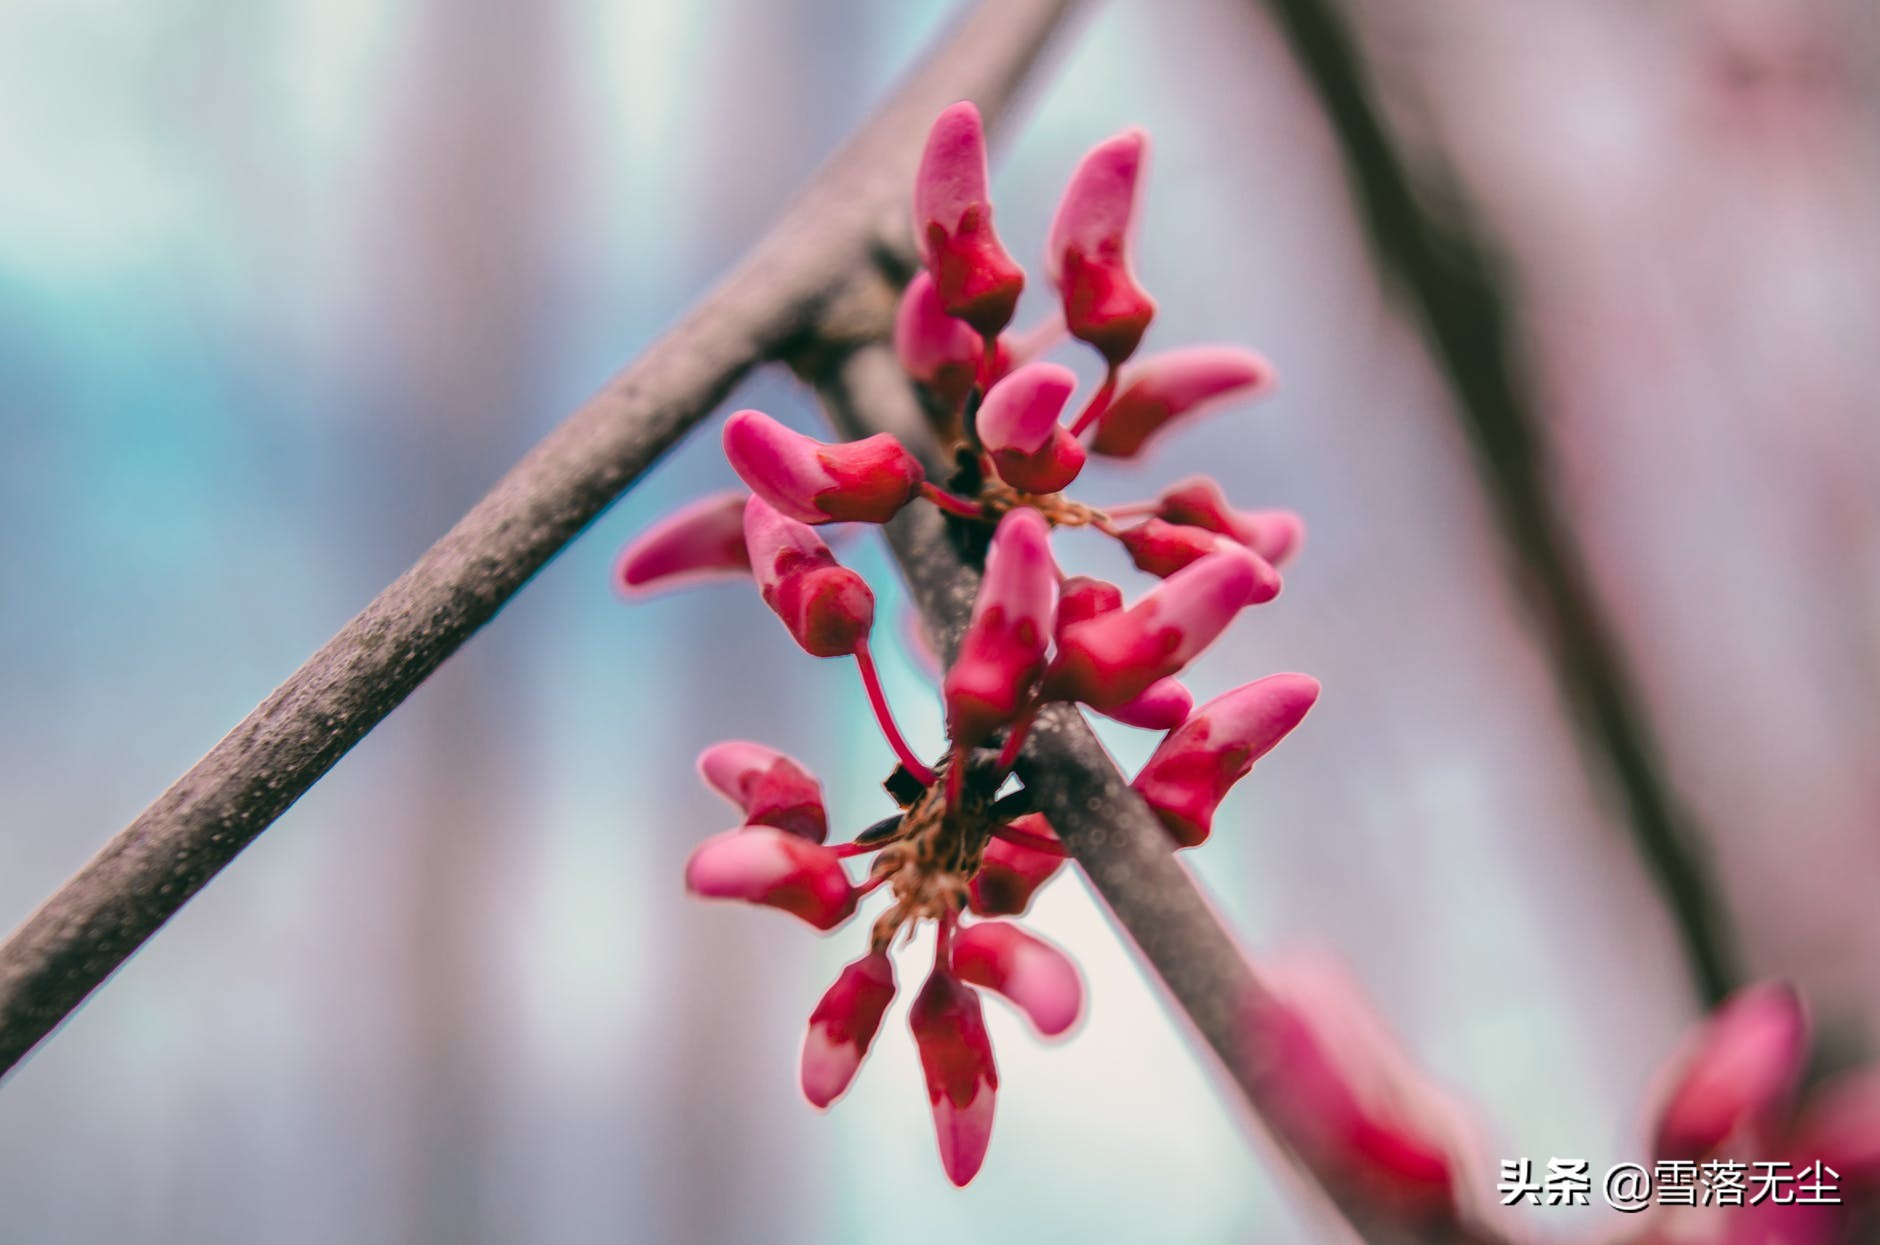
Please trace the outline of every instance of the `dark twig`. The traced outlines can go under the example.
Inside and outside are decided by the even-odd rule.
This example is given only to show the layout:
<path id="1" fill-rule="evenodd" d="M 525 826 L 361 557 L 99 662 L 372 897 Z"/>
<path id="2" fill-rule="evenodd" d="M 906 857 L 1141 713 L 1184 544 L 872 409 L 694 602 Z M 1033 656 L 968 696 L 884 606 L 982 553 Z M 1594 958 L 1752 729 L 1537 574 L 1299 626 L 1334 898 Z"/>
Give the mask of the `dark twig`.
<path id="1" fill-rule="evenodd" d="M 934 114 L 957 98 L 974 98 L 989 116 L 1001 111 L 1073 0 L 990 0 L 980 5 L 812 182 L 779 224 L 685 320 L 531 451 L 461 521 L 0 944 L 0 1073 L 13 1066 L 142 943 L 490 618 L 544 564 L 716 405 L 749 369 L 827 318 L 830 292 L 875 262 L 883 229 L 905 202 L 921 143 Z"/>
<path id="2" fill-rule="evenodd" d="M 1496 248 L 1468 206 L 1456 176 L 1429 157 L 1419 163 L 1423 195 L 1376 102 L 1361 52 L 1332 0 L 1261 0 L 1281 28 L 1334 130 L 1357 205 L 1378 261 L 1411 308 L 1455 397 L 1454 411 L 1474 450 L 1514 563 L 1513 575 L 1544 635 L 1562 697 L 1573 708 L 1589 763 L 1609 779 L 1621 802 L 1629 834 L 1673 916 L 1698 995 L 1714 1004 L 1740 981 L 1734 942 L 1696 827 L 1667 780 L 1640 697 L 1556 499 L 1530 382 L 1513 345 L 1520 331 Z M 1428 206 L 1440 196 L 1442 213 Z"/>

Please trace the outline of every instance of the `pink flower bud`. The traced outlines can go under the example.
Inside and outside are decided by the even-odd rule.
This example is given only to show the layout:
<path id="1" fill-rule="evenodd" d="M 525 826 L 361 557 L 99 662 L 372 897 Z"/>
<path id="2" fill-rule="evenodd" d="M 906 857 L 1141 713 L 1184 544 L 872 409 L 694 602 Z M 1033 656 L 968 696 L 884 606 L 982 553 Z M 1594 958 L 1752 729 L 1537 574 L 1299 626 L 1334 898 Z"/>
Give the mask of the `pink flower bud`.
<path id="1" fill-rule="evenodd" d="M 782 620 L 793 637 L 809 654 L 825 657 L 850 655 L 864 642 L 873 624 L 874 598 L 861 576 L 837 563 L 829 548 L 811 528 L 781 514 L 759 495 L 747 501 L 745 516 L 746 542 L 763 599 Z"/>
<path id="2" fill-rule="evenodd" d="M 986 148 L 980 116 L 974 105 L 962 100 L 941 112 L 929 134 L 916 177 L 914 199 L 914 231 L 920 254 L 947 312 L 967 323 L 983 337 L 993 337 L 1009 323 L 1024 283 L 1023 272 L 1000 244 L 993 227 Z"/>
<path id="3" fill-rule="evenodd" d="M 1268 1119 L 1276 1131 L 1337 1194 L 1365 1207 L 1368 1216 L 1419 1229 L 1453 1224 L 1458 1217 L 1456 1174 L 1471 1149 L 1468 1126 L 1451 1105 L 1416 1072 L 1355 988 L 1329 965 L 1304 961 L 1270 964 L 1267 984 L 1273 992 L 1250 1007 L 1244 1044 L 1269 1090 Z"/>
<path id="4" fill-rule="evenodd" d="M 1047 675 L 1045 689 L 1048 698 L 1078 700 L 1104 712 L 1140 697 L 1154 682 L 1178 673 L 1224 630 L 1241 608 L 1250 603 L 1259 578 L 1254 556 L 1242 549 L 1230 545 L 1170 575 L 1128 609 L 1102 615 L 1064 628 L 1058 638 L 1058 654 Z"/>
<path id="5" fill-rule="evenodd" d="M 1837 1171 L 1846 1184 L 1870 1195 L 1880 1189 L 1880 1069 L 1870 1068 L 1838 1077 L 1814 1090 L 1796 1128 L 1793 1149 L 1809 1164 L 1818 1158 Z"/>
<path id="6" fill-rule="evenodd" d="M 629 595 L 646 595 L 712 579 L 749 574 L 750 565 L 743 534 L 744 492 L 727 492 L 694 501 L 662 519 L 629 542 L 618 558 L 615 570 L 616 584 Z"/>
<path id="7" fill-rule="evenodd" d="M 851 442 L 830 445 L 792 430 L 762 412 L 744 409 L 730 416 L 723 431 L 723 448 L 732 467 L 752 491 L 788 517 L 807 524 L 847 521 L 882 523 L 891 518 L 919 492 L 925 475 L 917 460 L 890 434 L 882 433 Z"/>
<path id="8" fill-rule="evenodd" d="M 744 741 L 724 741 L 707 748 L 698 758 L 697 767 L 705 782 L 740 808 L 748 825 L 766 825 L 789 832 L 814 843 L 822 843 L 827 837 L 827 821 L 819 782 L 803 766 L 785 754 L 756 743 Z"/>
<path id="9" fill-rule="evenodd" d="M 1099 144 L 1086 155 L 1073 174 L 1051 226 L 1047 246 L 1047 272 L 1062 294 L 1066 324 L 1071 334 L 1095 346 L 1114 367 L 1134 352 L 1156 311 L 1155 302 L 1137 284 L 1131 272 L 1127 252 L 1138 180 L 1147 140 L 1142 130 L 1130 129 Z"/>
<path id="10" fill-rule="evenodd" d="M 980 1169 L 990 1139 L 998 1078 L 977 994 L 947 971 L 935 969 L 910 1009 L 910 1026 L 919 1051 L 933 1113 L 943 1169 L 956 1186 L 966 1186 Z"/>
<path id="11" fill-rule="evenodd" d="M 1239 512 L 1228 503 L 1217 482 L 1207 476 L 1195 476 L 1176 484 L 1160 495 L 1157 516 L 1172 523 L 1187 524 L 1230 537 L 1246 546 L 1277 567 L 1296 552 L 1303 539 L 1303 523 L 1297 515 L 1285 510 Z"/>
<path id="12" fill-rule="evenodd" d="M 887 953 L 876 951 L 847 966 L 819 1002 L 810 1018 L 801 1060 L 801 1083 L 806 1097 L 818 1108 L 827 1108 L 847 1090 L 868 1051 L 896 989 L 892 963 Z"/>
<path id="13" fill-rule="evenodd" d="M 1655 1141 L 1655 1158 L 1694 1160 L 1710 1154 L 1732 1139 L 1761 1138 L 1787 1113 L 1809 1052 L 1810 1026 L 1802 1001 L 1791 986 L 1781 982 L 1765 982 L 1742 989 L 1727 999 L 1688 1037 L 1658 1120 Z"/>
<path id="14" fill-rule="evenodd" d="M 1157 353 L 1129 367 L 1115 399 L 1100 415 L 1090 447 L 1093 453 L 1116 457 L 1132 457 L 1139 453 L 1147 441 L 1169 423 L 1234 398 L 1250 398 L 1268 389 L 1273 381 L 1270 367 L 1262 357 L 1244 349 L 1220 346 L 1198 346 Z"/>
<path id="15" fill-rule="evenodd" d="M 1068 369 L 1052 363 L 1032 363 L 1018 369 L 989 388 L 976 416 L 976 428 L 1002 479 L 1024 492 L 1050 494 L 1065 488 L 1082 469 L 1086 456 L 1082 445 L 1058 420 L 1076 385 L 1075 375 Z"/>
<path id="16" fill-rule="evenodd" d="M 691 855 L 685 869 L 686 888 L 700 897 L 734 899 L 777 908 L 796 916 L 820 930 L 830 930 L 845 921 L 855 911 L 856 897 L 839 857 L 829 849 L 774 827 L 756 826 L 721 833 L 703 842 Z"/>
<path id="17" fill-rule="evenodd" d="M 1254 559 L 1255 579 L 1250 605 L 1272 600 L 1281 591 L 1282 581 L 1277 571 L 1260 555 L 1228 538 L 1201 528 L 1168 522 L 1159 518 L 1151 518 L 1119 532 L 1119 539 L 1139 569 L 1164 578 L 1202 558 L 1227 546 L 1242 549 Z"/>
<path id="18" fill-rule="evenodd" d="M 1021 1010 L 1042 1036 L 1053 1037 L 1063 1034 L 1074 1024 L 1082 1010 L 1083 987 L 1074 963 L 1059 949 L 1007 922 L 987 921 L 963 928 L 953 940 L 951 966 L 962 981 L 997 992 Z"/>
<path id="19" fill-rule="evenodd" d="M 1192 694 L 1178 681 L 1171 677 L 1158 680 L 1135 699 L 1109 710 L 1104 715 L 1124 724 L 1142 729 L 1168 731 L 1180 726 L 1188 717 L 1193 707 Z"/>
<path id="20" fill-rule="evenodd" d="M 1035 891 L 1053 876 L 1064 863 L 1066 857 L 994 837 L 987 843 L 981 858 L 981 864 L 969 883 L 969 904 L 975 914 L 986 917 L 1020 915 L 1026 910 Z M 1043 815 L 1033 813 L 1013 819 L 1012 827 L 1035 837 L 1055 839 L 1056 835 Z"/>
<path id="21" fill-rule="evenodd" d="M 1162 820 L 1180 847 L 1195 847 L 1208 837 L 1214 812 L 1231 787 L 1250 772 L 1255 762 L 1295 728 L 1315 702 L 1321 687 L 1316 680 L 1301 674 L 1277 674 L 1257 680 L 1205 703 L 1161 742 L 1132 785 Z"/>
<path id="22" fill-rule="evenodd" d="M 1052 631 L 1057 589 L 1057 572 L 1049 547 L 1047 522 L 1033 509 L 1023 508 L 1007 512 L 993 535 L 979 592 L 956 658 L 943 683 L 949 733 L 957 746 L 970 748 L 1015 719 L 1043 668 Z"/>
<path id="23" fill-rule="evenodd" d="M 1061 583 L 1056 628 L 1059 638 L 1067 627 L 1100 615 L 1121 611 L 1123 603 L 1122 591 L 1114 584 L 1093 577 L 1079 575 L 1065 578 Z"/>
<path id="24" fill-rule="evenodd" d="M 931 275 L 923 269 L 912 277 L 898 306 L 893 333 L 894 347 L 903 369 L 947 406 L 958 406 L 976 382 L 984 351 L 983 339 L 961 320 L 947 313 Z M 994 377 L 1003 375 L 1010 366 L 1013 354 L 1002 337 L 995 348 Z"/>

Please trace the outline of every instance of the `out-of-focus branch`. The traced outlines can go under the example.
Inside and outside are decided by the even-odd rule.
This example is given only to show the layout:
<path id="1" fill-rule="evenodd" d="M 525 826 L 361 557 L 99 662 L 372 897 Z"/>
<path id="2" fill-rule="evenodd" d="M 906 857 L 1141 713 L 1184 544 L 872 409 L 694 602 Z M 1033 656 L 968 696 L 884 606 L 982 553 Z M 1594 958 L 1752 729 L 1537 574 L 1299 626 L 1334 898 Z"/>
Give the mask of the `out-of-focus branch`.
<path id="1" fill-rule="evenodd" d="M 1646 712 L 1555 496 L 1529 381 L 1515 348 L 1518 327 L 1502 264 L 1486 231 L 1468 206 L 1456 176 L 1427 155 L 1414 178 L 1376 102 L 1362 53 L 1333 0 L 1259 0 L 1281 29 L 1334 130 L 1360 214 L 1379 264 L 1415 316 L 1454 397 L 1453 409 L 1472 447 L 1513 560 L 1512 573 L 1548 643 L 1557 685 L 1576 716 L 1588 760 L 1619 796 L 1629 834 L 1673 916 L 1697 993 L 1709 1004 L 1726 995 L 1740 979 L 1734 941 L 1696 826 L 1669 784 Z M 1442 211 L 1431 209 L 1432 191 L 1441 196 Z"/>
<path id="2" fill-rule="evenodd" d="M 1039 715 L 1020 755 L 1018 774 L 1107 907 L 1177 1007 L 1212 1051 L 1257 1120 L 1268 1121 L 1279 1090 L 1277 1069 L 1246 1041 L 1249 1011 L 1271 996 L 1175 851 L 1159 820 L 1129 785 L 1079 712 L 1067 705 L 1052 705 Z M 836 425 L 851 437 L 891 431 L 935 468 L 935 448 L 913 390 L 889 348 L 877 342 L 798 361 L 799 371 L 815 384 Z M 908 506 L 885 531 L 935 645 L 951 662 L 967 624 L 980 574 L 963 560 L 934 507 Z M 1331 1223 L 1347 1225 L 1369 1242 L 1433 1245 L 1439 1242 L 1491 1245 L 1503 1239 L 1483 1224 L 1456 1231 L 1412 1233 L 1401 1224 L 1370 1217 L 1286 1146 L 1286 1137 L 1269 1127 L 1267 1132 L 1294 1161 Z M 855 305 L 865 306 L 870 296 L 862 290 Z"/>
<path id="3" fill-rule="evenodd" d="M 690 427 L 705 416 L 746 372 L 820 319 L 831 292 L 871 264 L 884 226 L 904 203 L 924 136 L 935 114 L 954 99 L 973 98 L 990 118 L 1002 110 L 1074 0 L 984 0 L 819 174 L 775 228 L 686 319 L 532 450 L 466 516 L 0 944 L 0 1073 L 13 1066 L 194 894 L 375 726 Z"/>

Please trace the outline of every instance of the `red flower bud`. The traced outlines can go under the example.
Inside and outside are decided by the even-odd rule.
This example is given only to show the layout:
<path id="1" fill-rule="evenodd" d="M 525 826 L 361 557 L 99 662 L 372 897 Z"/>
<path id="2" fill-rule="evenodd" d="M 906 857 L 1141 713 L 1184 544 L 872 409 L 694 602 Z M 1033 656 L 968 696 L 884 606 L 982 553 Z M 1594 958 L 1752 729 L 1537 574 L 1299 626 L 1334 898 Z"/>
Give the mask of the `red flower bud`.
<path id="1" fill-rule="evenodd" d="M 1116 585 L 1094 577 L 1079 575 L 1065 578 L 1061 583 L 1056 625 L 1057 634 L 1060 638 L 1068 626 L 1097 616 L 1121 610 L 1123 603 L 1122 591 Z"/>
<path id="2" fill-rule="evenodd" d="M 847 1090 L 868 1051 L 896 990 L 892 961 L 885 952 L 876 951 L 847 966 L 819 1002 L 810 1018 L 801 1059 L 801 1083 L 806 1097 L 818 1108 L 827 1108 Z"/>
<path id="3" fill-rule="evenodd" d="M 1789 1109 L 1809 1052 L 1810 1025 L 1801 999 L 1787 983 L 1765 982 L 1742 989 L 1724 1001 L 1688 1038 L 1658 1121 L 1655 1140 L 1655 1158 L 1693 1160 L 1709 1155 L 1731 1140 L 1764 1139 Z"/>
<path id="4" fill-rule="evenodd" d="M 890 434 L 882 433 L 851 442 L 830 445 L 792 430 L 762 412 L 744 409 L 730 416 L 723 431 L 723 448 L 732 467 L 752 491 L 788 517 L 810 525 L 834 521 L 885 522 L 918 494 L 925 475 L 917 460 Z"/>
<path id="5" fill-rule="evenodd" d="M 1180 846 L 1195 847 L 1208 837 L 1214 812 L 1231 787 L 1250 772 L 1254 764 L 1298 724 L 1316 700 L 1321 686 L 1316 680 L 1301 674 L 1276 674 L 1250 683 L 1205 703 L 1163 740 L 1132 785 L 1158 815 Z"/>
<path id="6" fill-rule="evenodd" d="M 1007 922 L 987 921 L 963 928 L 952 942 L 951 966 L 962 981 L 997 992 L 1021 1010 L 1042 1036 L 1059 1037 L 1075 1023 L 1082 1010 L 1083 987 L 1074 963 L 1059 949 Z"/>
<path id="7" fill-rule="evenodd" d="M 1206 476 L 1196 476 L 1180 482 L 1164 492 L 1159 499 L 1157 516 L 1172 523 L 1187 524 L 1230 537 L 1246 546 L 1277 567 L 1296 552 L 1303 539 L 1303 521 L 1295 514 L 1286 510 L 1238 511 L 1228 503 L 1217 482 Z"/>
<path id="8" fill-rule="evenodd" d="M 897 309 L 893 333 L 894 347 L 903 369 L 948 406 L 958 406 L 976 382 L 984 351 L 983 339 L 961 320 L 947 313 L 931 275 L 923 269 L 910 280 Z M 1002 376 L 1011 366 L 1012 353 L 1002 337 L 995 348 L 994 377 Z"/>
<path id="9" fill-rule="evenodd" d="M 750 565 L 743 534 L 744 492 L 727 492 L 696 500 L 656 522 L 626 545 L 615 564 L 615 582 L 627 595 L 646 595 L 712 579 L 749 574 Z"/>
<path id="10" fill-rule="evenodd" d="M 1155 302 L 1137 284 L 1131 272 L 1127 253 L 1138 180 L 1147 140 L 1142 130 L 1132 129 L 1104 141 L 1086 155 L 1072 175 L 1051 227 L 1047 244 L 1047 271 L 1062 295 L 1066 324 L 1071 334 L 1095 346 L 1114 367 L 1134 352 L 1156 311 Z"/>
<path id="11" fill-rule="evenodd" d="M 992 1129 L 998 1077 L 977 994 L 946 970 L 935 969 L 910 1009 L 910 1026 L 919 1051 L 933 1113 L 942 1165 L 953 1184 L 964 1187 L 975 1176 L 982 1165 Z"/>
<path id="12" fill-rule="evenodd" d="M 829 849 L 774 827 L 758 826 L 723 832 L 703 842 L 692 854 L 685 867 L 686 888 L 700 897 L 736 899 L 777 908 L 796 916 L 820 930 L 830 930 L 845 921 L 855 911 L 856 897 L 839 857 Z"/>
<path id="13" fill-rule="evenodd" d="M 740 808 L 748 825 L 766 825 L 789 832 L 814 843 L 822 843 L 827 837 L 827 821 L 819 782 L 793 758 L 760 744 L 743 741 L 724 741 L 707 748 L 698 758 L 697 767 L 705 782 Z"/>
<path id="14" fill-rule="evenodd" d="M 763 599 L 783 621 L 793 637 L 809 654 L 825 657 L 850 655 L 864 642 L 872 626 L 874 602 L 871 590 L 858 574 L 838 564 L 828 548 L 810 527 L 784 516 L 758 495 L 748 500 L 745 512 L 746 542 Z"/>
<path id="15" fill-rule="evenodd" d="M 1159 518 L 1151 518 L 1119 532 L 1119 539 L 1139 569 L 1161 577 L 1166 577 L 1207 555 L 1228 547 L 1240 548 L 1253 557 L 1256 579 L 1249 604 L 1260 604 L 1275 598 L 1283 586 L 1281 577 L 1267 560 L 1238 542 L 1201 528 L 1169 522 Z"/>
<path id="16" fill-rule="evenodd" d="M 1193 706 L 1192 694 L 1178 681 L 1171 677 L 1158 680 L 1133 700 L 1104 712 L 1106 716 L 1124 724 L 1142 729 L 1167 731 L 1178 727 L 1188 718 Z"/>
<path id="17" fill-rule="evenodd" d="M 1870 1068 L 1838 1077 L 1813 1091 L 1796 1127 L 1792 1149 L 1810 1164 L 1818 1158 L 1836 1171 L 1847 1184 L 1869 1194 L 1880 1190 L 1880 1069 Z"/>
<path id="18" fill-rule="evenodd" d="M 969 901 L 972 912 L 981 916 L 1006 916 L 1023 914 L 1035 891 L 1053 876 L 1064 863 L 1064 856 L 994 837 L 988 842 L 981 857 L 981 864 L 969 883 Z M 1043 814 L 1022 815 L 1011 823 L 1014 828 L 1035 837 L 1055 839 L 1056 835 Z"/>
<path id="19" fill-rule="evenodd" d="M 949 733 L 957 746 L 970 748 L 1016 718 L 1043 669 L 1052 631 L 1057 589 L 1057 571 L 1050 552 L 1047 523 L 1034 509 L 1022 508 L 1007 512 L 993 535 L 979 592 L 956 659 L 943 681 Z"/>
<path id="20" fill-rule="evenodd" d="M 914 199 L 914 231 L 922 260 L 932 277 L 946 312 L 966 322 L 983 337 L 994 337 L 1009 323 L 1024 283 L 1023 272 L 1000 244 L 993 227 L 986 148 L 980 116 L 973 103 L 962 101 L 942 111 L 929 134 L 916 177 Z"/>
<path id="21" fill-rule="evenodd" d="M 1068 369 L 1052 363 L 1032 363 L 1018 369 L 990 387 L 976 416 L 976 428 L 1002 479 L 1024 492 L 1050 494 L 1065 488 L 1082 469 L 1086 456 L 1083 447 L 1058 420 L 1076 385 L 1075 375 Z"/>
<path id="22" fill-rule="evenodd" d="M 1059 636 L 1057 656 L 1046 677 L 1045 690 L 1048 698 L 1079 700 L 1103 712 L 1122 706 L 1142 695 L 1155 681 L 1178 673 L 1224 630 L 1241 608 L 1250 603 L 1259 577 L 1254 555 L 1230 545 L 1170 575 L 1128 609 L 1105 614 L 1064 628 Z"/>
<path id="23" fill-rule="evenodd" d="M 1128 368 L 1117 395 L 1099 417 L 1090 447 L 1095 454 L 1130 458 L 1139 453 L 1147 441 L 1170 422 L 1234 398 L 1251 398 L 1271 387 L 1272 372 L 1265 360 L 1251 351 L 1225 346 L 1198 346 L 1164 352 L 1148 357 Z"/>

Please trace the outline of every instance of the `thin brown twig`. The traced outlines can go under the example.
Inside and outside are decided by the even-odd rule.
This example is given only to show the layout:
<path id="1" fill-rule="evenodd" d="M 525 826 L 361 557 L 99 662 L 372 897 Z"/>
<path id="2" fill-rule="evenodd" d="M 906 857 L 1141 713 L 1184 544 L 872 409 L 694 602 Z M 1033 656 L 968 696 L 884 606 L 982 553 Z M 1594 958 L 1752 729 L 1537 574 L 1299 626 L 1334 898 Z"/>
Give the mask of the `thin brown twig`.
<path id="1" fill-rule="evenodd" d="M 976 8 L 815 178 L 775 228 L 680 324 L 533 449 L 464 518 L 70 879 L 0 945 L 0 1074 L 8 1070 L 63 1020 L 137 948 L 487 621 L 552 557 L 721 400 L 749 369 L 824 322 L 831 293 L 873 262 L 885 227 L 904 203 L 925 132 L 936 112 L 958 98 L 973 98 L 990 119 L 1000 113 L 1075 0 L 987 0 Z"/>

